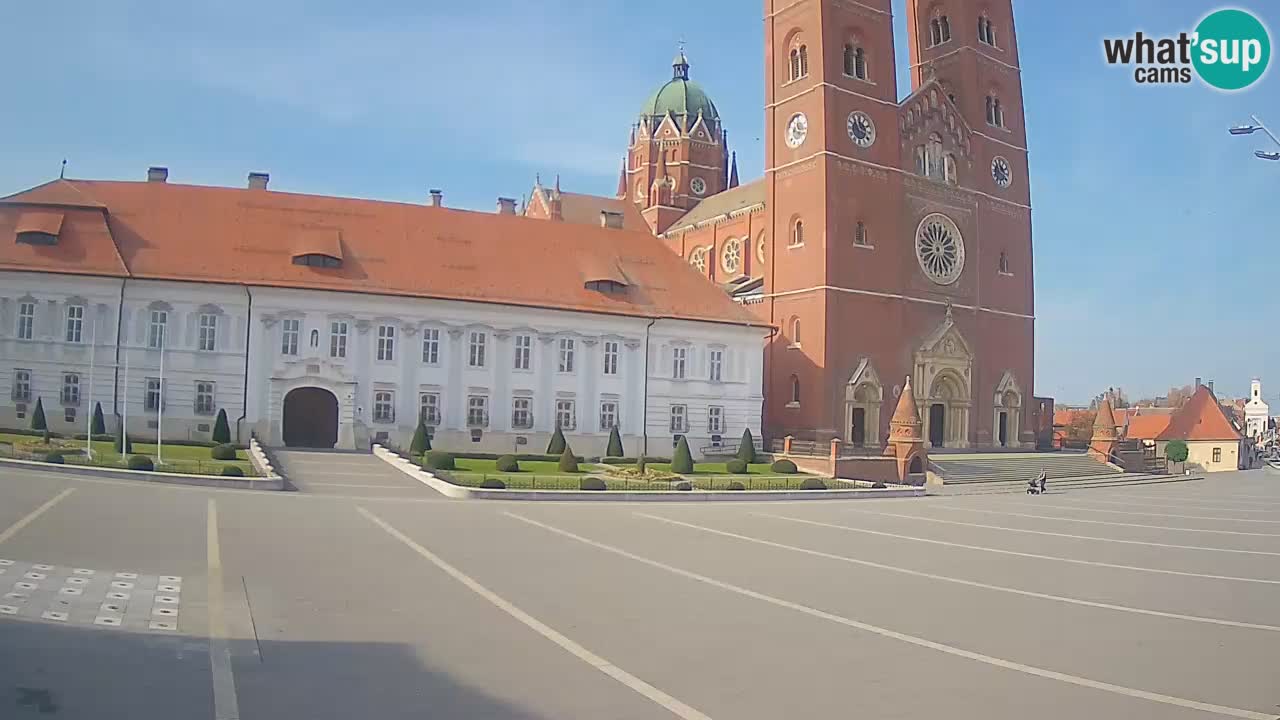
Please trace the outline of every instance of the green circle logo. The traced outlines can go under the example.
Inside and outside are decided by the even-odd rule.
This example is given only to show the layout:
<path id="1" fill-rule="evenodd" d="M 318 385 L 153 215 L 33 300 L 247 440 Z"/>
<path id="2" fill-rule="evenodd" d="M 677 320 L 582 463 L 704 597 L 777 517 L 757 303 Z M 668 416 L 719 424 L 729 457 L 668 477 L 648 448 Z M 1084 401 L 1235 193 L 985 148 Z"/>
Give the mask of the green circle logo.
<path id="1" fill-rule="evenodd" d="M 1247 88 L 1263 76 L 1269 63 L 1271 52 L 1271 43 L 1267 29 L 1254 15 L 1239 9 L 1223 9 L 1210 14 L 1201 21 L 1196 30 L 1197 39 L 1192 60 L 1197 72 L 1204 82 L 1218 89 L 1232 91 Z"/>

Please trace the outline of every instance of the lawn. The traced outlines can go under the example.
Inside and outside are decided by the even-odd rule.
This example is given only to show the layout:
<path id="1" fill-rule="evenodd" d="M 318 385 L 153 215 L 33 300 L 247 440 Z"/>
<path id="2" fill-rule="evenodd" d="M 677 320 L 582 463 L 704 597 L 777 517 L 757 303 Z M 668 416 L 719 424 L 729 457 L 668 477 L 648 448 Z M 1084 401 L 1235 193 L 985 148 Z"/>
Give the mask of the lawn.
<path id="1" fill-rule="evenodd" d="M 220 475 L 223 467 L 230 465 L 238 466 L 249 477 L 256 475 L 245 451 L 237 451 L 237 461 L 220 461 L 210 458 L 211 449 L 206 447 L 170 445 L 165 444 L 159 451 L 164 463 L 156 465 L 156 471 L 189 474 Z M 115 452 L 112 441 L 91 441 L 93 457 L 91 461 L 83 455 L 86 441 L 69 439 L 53 439 L 51 448 L 63 452 L 67 464 L 91 465 L 126 468 L 126 458 Z M 6 433 L 0 433 L 0 451 L 4 451 L 6 445 L 11 446 L 11 453 L 23 459 L 42 460 L 47 450 L 39 437 Z M 157 448 L 155 443 L 135 442 L 131 443 L 135 455 L 144 455 L 156 460 Z"/>
<path id="2" fill-rule="evenodd" d="M 584 469 L 575 474 L 561 473 L 556 462 L 538 461 L 521 461 L 519 473 L 498 473 L 495 460 L 455 459 L 456 470 L 437 473 L 444 479 L 458 485 L 477 488 L 487 479 L 498 479 L 503 481 L 508 489 L 567 490 L 579 490 L 582 478 L 590 475 L 603 478 L 609 491 L 671 491 L 678 480 L 670 481 L 632 479 L 609 475 L 599 468 L 586 463 L 579 464 Z M 695 473 L 688 476 L 696 490 L 728 490 L 731 483 L 739 482 L 748 490 L 798 490 L 806 475 L 779 475 L 772 472 L 769 464 L 752 464 L 747 475 L 733 475 L 728 473 L 723 463 L 700 463 L 695 466 Z M 669 472 L 669 464 L 649 463 L 648 468 Z M 832 488 L 846 487 L 843 484 L 829 483 Z"/>
<path id="3" fill-rule="evenodd" d="M 728 471 L 726 462 L 715 462 L 713 463 L 695 463 L 693 473 L 682 473 L 687 477 L 712 476 L 727 476 L 738 477 Z M 754 463 L 748 465 L 748 474 L 762 476 L 778 476 L 778 473 L 773 472 L 769 463 Z M 670 463 L 647 463 L 645 467 L 667 473 L 672 472 Z"/>

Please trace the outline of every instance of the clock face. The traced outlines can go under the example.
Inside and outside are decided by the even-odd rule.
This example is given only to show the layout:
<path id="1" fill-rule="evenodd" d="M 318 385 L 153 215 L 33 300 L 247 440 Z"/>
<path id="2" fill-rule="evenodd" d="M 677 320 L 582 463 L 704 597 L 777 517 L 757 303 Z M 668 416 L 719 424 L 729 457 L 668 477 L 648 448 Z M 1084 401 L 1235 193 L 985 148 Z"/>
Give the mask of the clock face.
<path id="1" fill-rule="evenodd" d="M 706 194 L 707 188 L 705 181 L 701 178 L 696 177 L 691 180 L 691 189 L 694 194 L 698 196 Z"/>
<path id="2" fill-rule="evenodd" d="M 798 113 L 791 118 L 786 129 L 785 141 L 788 146 L 793 149 L 800 147 L 806 140 L 808 129 L 808 124 L 807 117 L 802 113 Z"/>
<path id="3" fill-rule="evenodd" d="M 1011 185 L 1012 179 L 1012 172 L 1008 160 L 1000 156 L 996 156 L 992 162 L 992 176 L 994 181 L 1000 188 L 1005 189 Z"/>
<path id="4" fill-rule="evenodd" d="M 867 114 L 861 111 L 855 111 L 849 115 L 847 123 L 847 131 L 851 140 L 860 148 L 868 148 L 874 144 L 876 137 L 876 130 L 873 122 Z"/>

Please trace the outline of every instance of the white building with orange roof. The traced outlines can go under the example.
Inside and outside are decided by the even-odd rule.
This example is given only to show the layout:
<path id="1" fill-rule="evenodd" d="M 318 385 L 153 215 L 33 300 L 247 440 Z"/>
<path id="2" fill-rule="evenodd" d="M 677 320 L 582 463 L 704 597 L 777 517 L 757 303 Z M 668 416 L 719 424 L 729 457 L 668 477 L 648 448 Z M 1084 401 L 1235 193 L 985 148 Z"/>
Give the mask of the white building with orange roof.
<path id="1" fill-rule="evenodd" d="M 508 200 L 494 214 L 446 209 L 438 195 L 423 205 L 294 194 L 268 190 L 266 175 L 252 174 L 246 189 L 169 184 L 165 168 L 151 168 L 147 182 L 57 180 L 0 200 L 0 398 L 0 427 L 24 428 L 38 398 L 55 433 L 84 432 L 95 403 L 101 403 L 111 432 L 123 418 L 136 439 L 162 431 L 167 439 L 208 440 L 217 410 L 226 410 L 235 440 L 245 443 L 253 432 L 267 445 L 360 448 L 379 438 L 406 445 L 420 418 L 428 424 L 438 448 L 479 452 L 541 452 L 558 425 L 578 455 L 603 455 L 611 428 L 619 427 L 627 453 L 668 454 L 677 437 L 686 436 L 695 454 L 718 443 L 733 445 L 746 427 L 759 437 L 762 410 L 763 344 L 772 331 L 646 232 L 629 230 L 606 213 L 598 224 L 548 223 L 518 216 Z"/>

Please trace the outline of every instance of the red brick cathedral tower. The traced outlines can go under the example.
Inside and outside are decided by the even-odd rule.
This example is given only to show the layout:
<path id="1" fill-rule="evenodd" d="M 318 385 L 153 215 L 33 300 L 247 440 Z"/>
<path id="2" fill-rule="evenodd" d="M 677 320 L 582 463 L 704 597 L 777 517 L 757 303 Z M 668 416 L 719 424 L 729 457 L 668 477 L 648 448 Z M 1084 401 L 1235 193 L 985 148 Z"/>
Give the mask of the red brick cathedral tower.
<path id="1" fill-rule="evenodd" d="M 926 443 L 936 447 L 1030 446 L 1034 439 L 1028 419 L 1032 387 L 1033 317 L 1030 213 L 1020 80 L 1010 0 L 907 0 L 914 92 L 898 103 L 890 0 L 766 0 L 766 201 L 769 232 L 761 312 L 782 329 L 767 354 L 766 424 L 771 435 L 825 440 L 838 436 L 851 445 L 878 446 L 886 439 L 890 412 L 903 388 L 880 380 L 911 376 Z"/>

